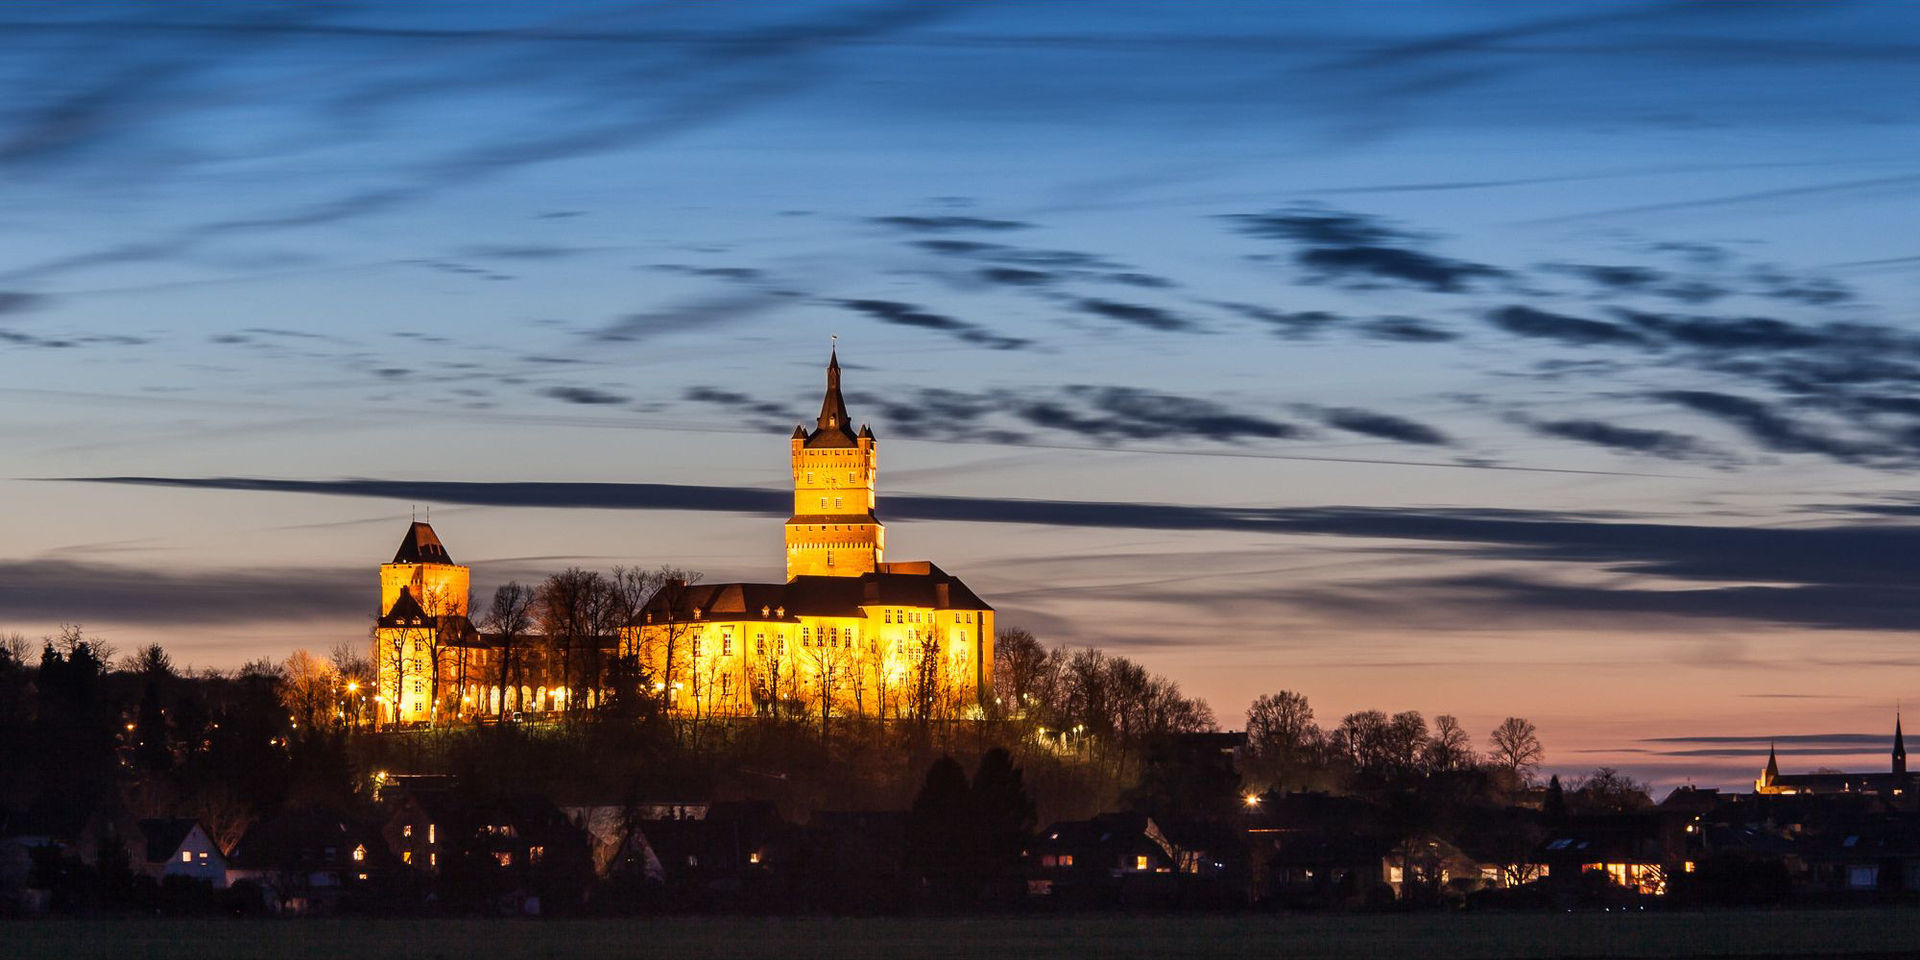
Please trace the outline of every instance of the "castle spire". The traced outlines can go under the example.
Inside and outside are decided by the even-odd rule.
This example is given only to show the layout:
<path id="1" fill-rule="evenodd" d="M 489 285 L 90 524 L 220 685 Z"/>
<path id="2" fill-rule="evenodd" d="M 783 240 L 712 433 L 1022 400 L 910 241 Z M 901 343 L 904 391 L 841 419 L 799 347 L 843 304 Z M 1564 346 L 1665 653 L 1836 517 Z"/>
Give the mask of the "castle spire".
<path id="1" fill-rule="evenodd" d="M 817 431 L 824 433 L 830 432 L 844 434 L 850 438 L 853 434 L 840 386 L 841 372 L 837 362 L 837 344 L 831 351 L 827 374 L 827 385 L 820 414 L 817 420 Z"/>

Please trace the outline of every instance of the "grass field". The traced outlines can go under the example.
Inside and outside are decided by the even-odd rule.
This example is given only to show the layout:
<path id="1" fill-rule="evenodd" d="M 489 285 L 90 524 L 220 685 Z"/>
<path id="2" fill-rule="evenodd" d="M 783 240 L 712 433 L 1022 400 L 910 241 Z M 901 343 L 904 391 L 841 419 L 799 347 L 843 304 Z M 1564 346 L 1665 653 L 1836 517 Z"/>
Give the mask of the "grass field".
<path id="1" fill-rule="evenodd" d="M 653 919 L 560 921 L 506 920 L 43 920 L 0 923 L 0 956 L 12 960 L 84 960 L 92 958 L 319 960 L 536 960 L 540 958 L 763 958 L 783 960 L 939 960 L 945 958 L 1093 957 L 1098 958 L 1233 958 L 1770 957 L 1835 956 L 1888 958 L 1920 955 L 1920 908 L 1854 910 L 1612 914 L 1205 917 L 1103 916 L 936 919 Z"/>

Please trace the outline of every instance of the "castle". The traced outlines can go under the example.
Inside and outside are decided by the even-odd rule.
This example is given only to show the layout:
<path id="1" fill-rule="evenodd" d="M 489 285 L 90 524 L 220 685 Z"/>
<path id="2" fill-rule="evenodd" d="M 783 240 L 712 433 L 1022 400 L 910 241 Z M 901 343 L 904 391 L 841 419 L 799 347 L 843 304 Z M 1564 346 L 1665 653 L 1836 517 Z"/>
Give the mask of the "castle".
<path id="1" fill-rule="evenodd" d="M 877 517 L 877 440 L 869 425 L 855 430 L 842 394 L 837 350 L 829 357 L 825 395 L 813 429 L 797 426 L 789 443 L 794 512 L 785 522 L 785 583 L 666 583 L 613 635 L 588 639 L 590 664 L 632 663 L 661 708 L 688 716 L 742 716 L 773 713 L 886 717 L 954 717 L 974 712 L 991 684 L 995 611 L 959 580 L 927 561 L 889 562 L 884 559 L 884 527 Z M 381 597 L 373 644 L 379 720 L 404 724 L 593 706 L 608 694 L 606 675 L 563 679 L 553 667 L 571 660 L 546 637 L 481 633 L 470 620 L 469 567 L 456 564 L 429 524 L 414 521 L 393 560 L 380 568 Z M 515 676 L 500 676 L 510 662 Z"/>
<path id="2" fill-rule="evenodd" d="M 1755 793 L 1768 795 L 1871 793 L 1892 797 L 1904 794 L 1909 786 L 1904 739 L 1899 718 L 1897 714 L 1891 749 L 1891 769 L 1887 772 L 1821 772 L 1783 775 L 1779 773 L 1776 752 L 1771 746 L 1765 767 L 1755 782 Z"/>

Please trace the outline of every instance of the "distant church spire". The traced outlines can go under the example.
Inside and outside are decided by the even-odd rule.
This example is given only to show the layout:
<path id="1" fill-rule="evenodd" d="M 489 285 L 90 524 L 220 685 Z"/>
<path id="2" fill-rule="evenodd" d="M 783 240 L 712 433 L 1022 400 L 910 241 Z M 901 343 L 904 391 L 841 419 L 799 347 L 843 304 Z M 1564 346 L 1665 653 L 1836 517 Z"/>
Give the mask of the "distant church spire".
<path id="1" fill-rule="evenodd" d="M 1770 784 L 1779 777 L 1776 752 L 1774 743 L 1770 741 L 1769 750 L 1769 755 L 1763 775 L 1763 782 Z"/>
<path id="2" fill-rule="evenodd" d="M 1907 771 L 1907 759 L 1899 712 L 1896 710 L 1896 724 L 1894 734 L 1892 752 L 1892 772 L 1896 778 L 1905 778 Z"/>

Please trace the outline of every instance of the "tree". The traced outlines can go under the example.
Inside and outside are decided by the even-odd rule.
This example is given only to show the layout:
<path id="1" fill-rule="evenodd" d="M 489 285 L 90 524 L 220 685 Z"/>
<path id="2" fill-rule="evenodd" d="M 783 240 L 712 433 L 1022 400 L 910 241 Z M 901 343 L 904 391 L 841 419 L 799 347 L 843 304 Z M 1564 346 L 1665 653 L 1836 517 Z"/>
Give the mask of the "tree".
<path id="1" fill-rule="evenodd" d="M 1529 721 L 1518 717 L 1508 717 L 1495 728 L 1490 737 L 1492 749 L 1489 760 L 1496 766 L 1505 769 L 1521 782 L 1529 780 L 1545 756 L 1535 725 Z"/>
<path id="2" fill-rule="evenodd" d="M 1024 716 L 1037 699 L 1042 683 L 1042 676 L 1050 661 L 1049 653 L 1031 632 L 1017 628 L 999 631 L 994 648 L 994 701 L 1002 714 L 1010 716 Z"/>
<path id="3" fill-rule="evenodd" d="M 1471 739 L 1455 717 L 1443 714 L 1435 718 L 1433 731 L 1423 747 L 1421 764 L 1429 773 L 1449 773 L 1464 770 L 1473 766 L 1475 759 L 1471 745 Z"/>
<path id="4" fill-rule="evenodd" d="M 638 632 L 637 652 L 646 669 L 653 674 L 661 710 L 678 710 L 682 679 L 691 660 L 689 656 L 690 634 L 697 624 L 693 623 L 691 587 L 701 579 L 701 573 L 663 566 L 649 575 L 658 582 L 633 616 L 633 625 Z"/>
<path id="5" fill-rule="evenodd" d="M 1004 748 L 995 747 L 982 756 L 971 786 L 970 810 L 977 824 L 975 847 L 984 879 L 1002 879 L 1018 875 L 1023 853 L 1036 825 L 1036 807 L 1025 786 L 1023 772 Z"/>
<path id="6" fill-rule="evenodd" d="M 469 608 L 470 598 L 457 596 L 441 587 L 429 587 L 418 600 L 427 620 L 426 628 L 417 633 L 424 659 L 420 665 L 425 670 L 428 688 L 429 720 L 438 722 L 441 713 L 442 681 L 447 660 L 457 653 L 463 655 L 467 619 L 460 613 Z M 456 683 L 463 682 L 463 678 L 456 678 Z"/>
<path id="7" fill-rule="evenodd" d="M 1603 766 L 1598 768 L 1577 786 L 1573 793 L 1584 813 L 1618 813 L 1646 809 L 1652 805 L 1648 786 L 1615 768 Z"/>
<path id="8" fill-rule="evenodd" d="M 517 581 L 510 581 L 496 588 L 484 619 L 485 626 L 491 632 L 497 653 L 494 678 L 500 714 L 523 708 L 518 693 L 524 670 L 522 645 L 534 623 L 535 591 Z"/>
<path id="9" fill-rule="evenodd" d="M 539 590 L 538 615 L 550 648 L 549 664 L 558 662 L 562 709 L 575 710 L 581 688 L 598 689 L 599 646 L 611 600 L 609 584 L 602 574 L 575 566 L 549 576 Z M 578 667 L 585 667 L 589 675 L 582 685 Z"/>
<path id="10" fill-rule="evenodd" d="M 1305 696 L 1296 692 L 1284 691 L 1259 697 L 1248 708 L 1245 725 L 1248 741 L 1249 769 L 1268 790 L 1304 787 L 1315 769 L 1325 735 L 1314 723 L 1314 712 Z"/>
<path id="11" fill-rule="evenodd" d="M 372 694 L 374 683 L 372 665 L 355 644 L 342 640 L 331 649 L 328 658 L 337 682 L 335 694 L 339 699 L 339 708 L 351 727 L 357 730 L 363 719 L 364 706 Z"/>
<path id="12" fill-rule="evenodd" d="M 976 873 L 973 861 L 978 851 L 970 830 L 971 792 L 964 770 L 952 756 L 943 755 L 932 764 L 910 810 L 908 826 L 909 861 L 916 875 L 938 885 L 951 887 Z"/>
<path id="13" fill-rule="evenodd" d="M 283 704 L 298 730 L 318 730 L 332 727 L 336 718 L 335 691 L 338 681 L 331 664 L 305 650 L 296 650 L 286 661 L 283 668 L 284 679 L 279 687 Z"/>

